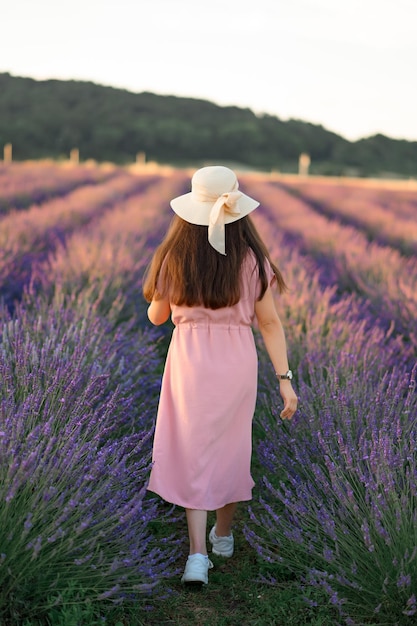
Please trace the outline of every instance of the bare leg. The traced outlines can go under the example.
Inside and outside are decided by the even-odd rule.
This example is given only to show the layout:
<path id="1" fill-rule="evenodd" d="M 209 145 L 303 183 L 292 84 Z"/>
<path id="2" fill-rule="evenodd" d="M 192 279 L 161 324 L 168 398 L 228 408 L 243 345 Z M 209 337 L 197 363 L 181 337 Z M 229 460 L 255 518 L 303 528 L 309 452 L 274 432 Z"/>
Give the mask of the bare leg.
<path id="1" fill-rule="evenodd" d="M 206 537 L 207 515 L 207 511 L 192 509 L 186 509 L 186 513 L 190 545 L 190 554 L 201 553 L 199 554 L 207 555 Z"/>
<path id="2" fill-rule="evenodd" d="M 231 533 L 232 524 L 234 516 L 238 503 L 230 503 L 221 508 L 216 511 L 216 533 L 217 537 L 222 537 L 229 536 Z"/>

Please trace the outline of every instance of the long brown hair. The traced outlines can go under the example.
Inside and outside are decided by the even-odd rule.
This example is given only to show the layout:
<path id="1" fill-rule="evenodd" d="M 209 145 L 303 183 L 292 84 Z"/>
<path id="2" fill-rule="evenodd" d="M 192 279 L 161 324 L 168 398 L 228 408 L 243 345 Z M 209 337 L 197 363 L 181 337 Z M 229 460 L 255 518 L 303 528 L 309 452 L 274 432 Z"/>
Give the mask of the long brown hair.
<path id="1" fill-rule="evenodd" d="M 260 300 L 269 285 L 264 266 L 265 258 L 268 259 L 275 274 L 279 291 L 283 292 L 287 288 L 279 269 L 271 260 L 267 249 L 249 216 L 244 217 L 225 226 L 226 247 L 227 255 L 221 255 L 208 243 L 207 226 L 194 225 L 175 215 L 164 239 L 157 249 L 145 274 L 143 292 L 145 299 L 150 302 L 154 299 L 167 296 L 172 304 L 190 306 L 202 305 L 207 308 L 215 309 L 236 304 L 240 298 L 240 271 L 242 262 L 250 248 L 256 257 L 261 285 Z M 163 276 L 159 277 L 163 263 Z"/>

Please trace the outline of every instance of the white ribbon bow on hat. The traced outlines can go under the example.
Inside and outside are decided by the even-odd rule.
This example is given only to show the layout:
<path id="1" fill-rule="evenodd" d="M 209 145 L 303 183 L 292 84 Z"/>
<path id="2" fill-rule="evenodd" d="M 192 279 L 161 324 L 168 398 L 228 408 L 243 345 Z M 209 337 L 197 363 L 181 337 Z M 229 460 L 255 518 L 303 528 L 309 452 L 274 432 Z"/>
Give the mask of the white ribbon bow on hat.
<path id="1" fill-rule="evenodd" d="M 242 194 L 238 191 L 231 191 L 224 193 L 218 197 L 211 210 L 209 218 L 208 235 L 208 240 L 211 246 L 216 249 L 219 253 L 225 255 L 225 214 L 229 214 L 237 216 L 240 215 L 240 210 L 238 206 L 238 201 Z"/>

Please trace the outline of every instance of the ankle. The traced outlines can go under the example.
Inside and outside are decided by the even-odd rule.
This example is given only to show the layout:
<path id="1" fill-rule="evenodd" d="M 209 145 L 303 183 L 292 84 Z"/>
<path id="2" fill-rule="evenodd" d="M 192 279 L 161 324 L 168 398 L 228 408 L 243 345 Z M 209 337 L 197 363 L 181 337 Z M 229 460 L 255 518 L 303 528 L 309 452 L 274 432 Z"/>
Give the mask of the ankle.
<path id="1" fill-rule="evenodd" d="M 230 537 L 232 534 L 232 532 L 230 528 L 227 530 L 220 528 L 220 530 L 218 529 L 217 524 L 214 529 L 214 533 L 216 537 Z"/>

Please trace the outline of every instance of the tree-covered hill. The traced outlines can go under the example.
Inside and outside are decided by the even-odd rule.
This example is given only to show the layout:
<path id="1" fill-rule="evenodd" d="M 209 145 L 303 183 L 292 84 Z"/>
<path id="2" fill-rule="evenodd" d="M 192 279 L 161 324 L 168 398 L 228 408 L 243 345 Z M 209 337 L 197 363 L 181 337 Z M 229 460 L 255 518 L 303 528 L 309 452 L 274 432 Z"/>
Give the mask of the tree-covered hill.
<path id="1" fill-rule="evenodd" d="M 194 164 L 210 161 L 232 162 L 256 168 L 296 171 L 300 152 L 308 153 L 312 159 L 311 171 L 330 174 L 355 173 L 362 175 L 395 174 L 405 176 L 417 176 L 417 143 L 393 139 L 379 135 L 351 142 L 321 126 L 298 120 L 283 121 L 271 115 L 256 115 L 250 110 L 233 106 L 222 107 L 205 100 L 143 93 L 138 94 L 88 82 L 51 80 L 41 81 L 13 76 L 0 73 L 0 148 L 7 143 L 12 143 L 14 159 L 21 159 L 49 157 L 66 158 L 73 147 L 79 148 L 81 159 L 107 160 L 122 163 L 134 161 L 138 152 L 144 152 L 147 159 L 176 164 Z"/>

